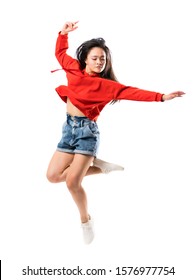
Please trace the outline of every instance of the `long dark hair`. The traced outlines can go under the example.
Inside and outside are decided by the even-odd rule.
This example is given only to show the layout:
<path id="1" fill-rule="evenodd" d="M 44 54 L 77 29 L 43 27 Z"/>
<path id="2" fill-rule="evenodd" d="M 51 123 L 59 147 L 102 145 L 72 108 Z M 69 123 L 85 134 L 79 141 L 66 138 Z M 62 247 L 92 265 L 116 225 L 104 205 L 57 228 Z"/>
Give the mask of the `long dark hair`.
<path id="1" fill-rule="evenodd" d="M 114 73 L 114 71 L 112 65 L 112 60 L 111 53 L 108 47 L 106 46 L 105 41 L 103 38 L 99 37 L 100 38 L 94 38 L 90 40 L 86 41 L 79 46 L 76 51 L 76 55 L 77 59 L 79 62 L 82 70 L 85 69 L 86 65 L 85 61 L 86 61 L 88 54 L 92 48 L 97 47 L 103 49 L 106 55 L 106 64 L 104 70 L 100 73 L 100 77 L 118 82 L 118 81 Z M 117 100 L 113 100 L 110 104 L 114 104 L 116 101 Z"/>

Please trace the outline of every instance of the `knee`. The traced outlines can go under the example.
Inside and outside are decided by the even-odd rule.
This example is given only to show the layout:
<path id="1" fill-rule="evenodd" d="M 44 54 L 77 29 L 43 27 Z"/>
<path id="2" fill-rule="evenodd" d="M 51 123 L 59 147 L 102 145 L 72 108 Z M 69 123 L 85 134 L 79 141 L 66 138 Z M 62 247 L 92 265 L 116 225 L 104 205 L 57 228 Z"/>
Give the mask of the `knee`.
<path id="1" fill-rule="evenodd" d="M 69 174 L 71 175 L 67 176 L 66 181 L 67 188 L 68 188 L 70 192 L 76 192 L 79 188 L 80 186 L 78 178 L 73 174 Z"/>
<path id="2" fill-rule="evenodd" d="M 46 178 L 47 178 L 49 182 L 54 183 L 58 183 L 59 181 L 59 175 L 54 172 L 52 172 L 48 170 L 46 174 Z"/>

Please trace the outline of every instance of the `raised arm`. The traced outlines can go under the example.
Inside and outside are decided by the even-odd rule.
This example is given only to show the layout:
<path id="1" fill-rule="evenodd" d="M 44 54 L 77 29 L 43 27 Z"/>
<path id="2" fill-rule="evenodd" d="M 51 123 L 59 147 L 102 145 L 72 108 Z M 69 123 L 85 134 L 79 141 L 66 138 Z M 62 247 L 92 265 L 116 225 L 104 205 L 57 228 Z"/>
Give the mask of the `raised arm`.
<path id="1" fill-rule="evenodd" d="M 56 43 L 55 55 L 62 68 L 69 70 L 69 69 L 74 70 L 79 68 L 79 66 L 78 61 L 67 54 L 67 50 L 69 46 L 68 43 L 68 33 L 77 29 L 77 22 L 69 22 L 65 23 L 62 29 L 59 33 Z"/>

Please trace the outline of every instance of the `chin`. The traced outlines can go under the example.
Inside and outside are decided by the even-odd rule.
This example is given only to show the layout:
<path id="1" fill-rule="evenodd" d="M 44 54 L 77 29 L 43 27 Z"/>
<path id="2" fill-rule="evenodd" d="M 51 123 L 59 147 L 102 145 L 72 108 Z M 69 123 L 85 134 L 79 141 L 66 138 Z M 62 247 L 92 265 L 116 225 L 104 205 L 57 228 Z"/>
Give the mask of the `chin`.
<path id="1" fill-rule="evenodd" d="M 102 72 L 102 69 L 98 70 L 95 70 L 94 73 L 99 74 Z"/>

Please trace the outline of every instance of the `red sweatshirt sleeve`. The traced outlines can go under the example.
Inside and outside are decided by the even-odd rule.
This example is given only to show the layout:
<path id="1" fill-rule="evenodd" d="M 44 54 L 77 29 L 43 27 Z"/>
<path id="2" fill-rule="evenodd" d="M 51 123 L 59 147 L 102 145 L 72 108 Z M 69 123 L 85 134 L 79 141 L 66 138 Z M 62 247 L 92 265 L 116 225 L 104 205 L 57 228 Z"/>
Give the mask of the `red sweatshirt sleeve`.
<path id="1" fill-rule="evenodd" d="M 145 90 L 138 88 L 130 86 L 127 86 L 117 82 L 101 78 L 95 78 L 93 82 L 89 79 L 85 81 L 86 87 L 88 87 L 92 90 L 97 92 L 98 96 L 102 96 L 109 100 L 124 100 L 143 101 L 162 101 L 162 93 L 160 93 L 152 91 Z M 84 83 L 80 82 L 81 86 Z"/>
<path id="2" fill-rule="evenodd" d="M 67 50 L 69 46 L 68 45 L 68 34 L 62 35 L 61 35 L 59 31 L 59 34 L 57 38 L 55 51 L 55 55 L 58 61 L 62 67 L 63 69 L 68 70 L 77 70 L 79 69 L 79 65 L 78 61 L 67 54 Z"/>
<path id="3" fill-rule="evenodd" d="M 157 92 L 145 90 L 134 87 L 129 86 L 125 86 L 121 85 L 122 86 L 121 89 L 114 94 L 114 99 L 119 100 L 125 100 L 144 101 L 162 101 L 162 96 L 163 94 Z"/>

